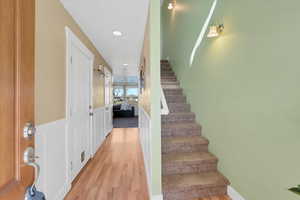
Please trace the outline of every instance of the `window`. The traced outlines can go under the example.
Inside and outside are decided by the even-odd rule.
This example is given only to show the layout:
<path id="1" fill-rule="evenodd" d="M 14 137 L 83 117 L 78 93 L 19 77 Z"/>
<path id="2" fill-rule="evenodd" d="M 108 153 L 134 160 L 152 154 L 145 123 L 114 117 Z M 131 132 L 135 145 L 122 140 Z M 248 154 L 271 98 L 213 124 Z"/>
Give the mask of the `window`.
<path id="1" fill-rule="evenodd" d="M 114 86 L 114 90 L 113 93 L 114 97 L 123 97 L 124 95 L 124 88 L 119 86 L 115 87 Z"/>
<path id="2" fill-rule="evenodd" d="M 137 97 L 138 95 L 138 88 L 126 88 L 126 97 Z"/>
<path id="3" fill-rule="evenodd" d="M 123 86 L 117 85 L 119 86 L 114 86 L 113 94 L 114 96 L 114 104 L 119 104 L 125 101 L 132 102 L 137 102 L 138 100 L 139 90 L 137 86 Z"/>

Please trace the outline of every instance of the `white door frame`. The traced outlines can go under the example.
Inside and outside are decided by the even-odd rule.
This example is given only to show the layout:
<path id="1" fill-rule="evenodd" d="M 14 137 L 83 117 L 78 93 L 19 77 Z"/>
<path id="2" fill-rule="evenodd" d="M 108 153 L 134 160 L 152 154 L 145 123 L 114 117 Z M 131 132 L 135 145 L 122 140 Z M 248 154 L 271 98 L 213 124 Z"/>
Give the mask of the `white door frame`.
<path id="1" fill-rule="evenodd" d="M 111 72 L 106 68 L 104 70 L 105 76 L 104 83 L 105 91 L 104 95 L 105 107 L 104 120 L 105 132 L 105 136 L 108 136 L 111 131 L 112 131 L 113 127 L 113 120 L 112 109 L 113 105 L 112 92 L 112 77 L 113 77 Z M 107 111 L 110 113 L 110 124 L 108 124 L 106 123 Z M 106 81 L 108 77 L 109 79 L 110 84 L 108 90 L 108 94 L 107 92 Z M 107 100 L 107 94 L 108 96 L 108 101 L 110 102 L 106 102 Z"/>
<path id="2" fill-rule="evenodd" d="M 90 112 L 92 112 L 93 106 L 93 72 L 94 60 L 95 56 L 94 55 L 80 40 L 71 30 L 70 28 L 66 26 L 65 28 L 66 38 L 66 139 L 67 145 L 66 143 L 66 148 L 67 156 L 66 154 L 67 162 L 68 182 L 70 183 L 72 182 L 71 167 L 72 156 L 71 155 L 71 147 L 70 142 L 71 140 L 68 128 L 70 121 L 70 101 L 71 103 L 70 94 L 70 69 L 72 64 L 71 51 L 71 44 L 74 43 L 90 58 L 90 69 L 89 67 L 90 73 L 90 88 L 89 92 L 90 94 L 89 98 L 90 102 L 90 106 L 92 106 Z M 86 155 L 90 157 L 91 157 L 92 151 L 91 152 L 92 146 L 93 124 L 92 116 L 90 116 L 90 131 L 88 140 L 89 142 L 89 155 Z"/>

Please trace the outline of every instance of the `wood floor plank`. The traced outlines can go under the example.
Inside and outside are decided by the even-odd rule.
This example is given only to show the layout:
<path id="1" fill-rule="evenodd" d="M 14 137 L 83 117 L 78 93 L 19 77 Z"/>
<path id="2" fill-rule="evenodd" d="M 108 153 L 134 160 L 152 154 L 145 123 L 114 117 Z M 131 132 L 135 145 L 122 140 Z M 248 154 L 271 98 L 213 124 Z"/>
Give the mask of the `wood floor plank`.
<path id="1" fill-rule="evenodd" d="M 143 200 L 149 200 L 146 177 L 142 153 L 139 141 L 138 128 L 121 128 L 119 129 L 114 129 L 112 133 L 108 137 L 105 142 L 87 166 L 83 170 L 79 177 L 76 180 L 71 190 L 65 199 L 66 200 Z"/>

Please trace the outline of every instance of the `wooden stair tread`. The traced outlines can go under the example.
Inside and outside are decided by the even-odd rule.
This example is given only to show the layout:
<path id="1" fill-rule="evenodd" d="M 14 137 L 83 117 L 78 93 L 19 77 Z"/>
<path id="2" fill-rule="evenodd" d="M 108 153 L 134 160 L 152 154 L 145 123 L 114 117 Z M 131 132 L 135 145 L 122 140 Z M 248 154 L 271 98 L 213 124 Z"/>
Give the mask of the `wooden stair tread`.
<path id="1" fill-rule="evenodd" d="M 183 190 L 187 188 L 193 187 L 200 188 L 217 187 L 227 185 L 229 184 L 229 181 L 220 173 L 216 171 L 216 172 L 193 173 L 189 174 L 180 174 L 163 176 L 162 181 L 164 190 L 167 191 L 177 190 L 178 189 Z"/>

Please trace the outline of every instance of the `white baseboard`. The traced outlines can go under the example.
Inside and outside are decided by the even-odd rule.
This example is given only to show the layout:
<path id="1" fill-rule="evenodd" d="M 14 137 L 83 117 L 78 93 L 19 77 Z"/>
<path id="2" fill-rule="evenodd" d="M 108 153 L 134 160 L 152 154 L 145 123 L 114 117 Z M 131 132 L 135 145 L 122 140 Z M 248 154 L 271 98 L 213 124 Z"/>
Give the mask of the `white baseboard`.
<path id="1" fill-rule="evenodd" d="M 56 200 L 61 200 L 65 198 L 65 197 L 71 189 L 71 184 L 65 184 L 63 188 L 61 188 L 61 189 L 54 198 Z"/>
<path id="2" fill-rule="evenodd" d="M 163 200 L 163 195 L 161 194 L 162 195 L 158 195 L 152 196 L 151 200 Z"/>
<path id="3" fill-rule="evenodd" d="M 245 200 L 245 198 L 240 195 L 235 189 L 230 186 L 228 186 L 228 191 L 227 191 L 230 198 L 232 198 L 232 200 Z"/>

